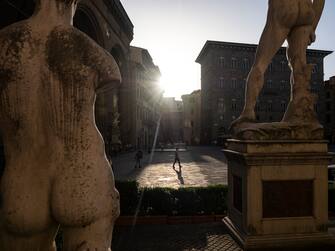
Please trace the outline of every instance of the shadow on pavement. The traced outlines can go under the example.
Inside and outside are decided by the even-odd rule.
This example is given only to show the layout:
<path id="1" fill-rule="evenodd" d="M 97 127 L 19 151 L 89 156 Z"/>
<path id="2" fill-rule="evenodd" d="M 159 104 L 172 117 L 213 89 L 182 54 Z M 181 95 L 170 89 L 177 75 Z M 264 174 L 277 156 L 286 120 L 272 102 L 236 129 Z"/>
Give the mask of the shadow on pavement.
<path id="1" fill-rule="evenodd" d="M 222 223 L 212 223 L 210 224 L 175 225 L 161 225 L 125 227 L 116 227 L 114 232 L 113 243 L 113 251 L 164 251 L 205 250 L 221 250 L 242 251 L 231 237 L 230 237 Z"/>

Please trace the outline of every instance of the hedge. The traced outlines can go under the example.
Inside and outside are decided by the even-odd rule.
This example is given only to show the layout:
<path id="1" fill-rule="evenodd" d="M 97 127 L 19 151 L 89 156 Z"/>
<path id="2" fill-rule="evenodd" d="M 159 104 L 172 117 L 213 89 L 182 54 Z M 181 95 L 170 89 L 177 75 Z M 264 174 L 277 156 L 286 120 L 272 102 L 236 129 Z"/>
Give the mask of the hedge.
<path id="1" fill-rule="evenodd" d="M 140 188 L 138 183 L 135 181 L 119 181 L 115 183 L 120 195 L 120 199 L 121 215 L 134 215 L 136 212 L 140 215 L 199 215 L 224 214 L 227 209 L 227 186 L 223 185 L 219 185 L 204 187 L 199 187 L 191 188 L 191 187 L 175 189 L 169 188 Z M 56 241 L 58 250 L 62 250 L 62 236 L 61 229 L 57 236 Z"/>
<path id="2" fill-rule="evenodd" d="M 335 212 L 335 188 L 330 188 L 328 194 L 328 203 L 329 211 Z"/>
<path id="3" fill-rule="evenodd" d="M 139 215 L 186 215 L 219 214 L 224 214 L 227 209 L 227 186 L 223 185 L 216 185 L 205 187 L 191 187 L 175 189 L 171 188 L 165 188 L 157 187 L 153 188 L 147 187 L 140 189 L 137 182 L 118 181 L 120 182 L 116 182 L 116 186 L 120 193 L 121 201 L 121 215 L 133 215 L 136 213 Z"/>

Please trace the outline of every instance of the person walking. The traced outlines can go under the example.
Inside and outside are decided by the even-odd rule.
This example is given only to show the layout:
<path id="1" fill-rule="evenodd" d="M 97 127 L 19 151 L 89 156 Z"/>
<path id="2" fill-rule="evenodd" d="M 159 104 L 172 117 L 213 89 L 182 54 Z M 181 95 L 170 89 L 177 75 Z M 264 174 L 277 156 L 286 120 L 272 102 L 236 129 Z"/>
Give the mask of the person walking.
<path id="1" fill-rule="evenodd" d="M 175 170 L 175 165 L 177 161 L 179 165 L 179 169 L 181 169 L 182 165 L 181 167 L 180 159 L 179 155 L 178 148 L 176 148 L 175 153 L 175 159 L 174 160 L 173 167 Z"/>
<path id="2" fill-rule="evenodd" d="M 138 150 L 135 156 L 135 161 L 136 159 L 135 167 L 133 168 L 141 168 L 141 160 L 143 157 L 143 152 L 140 150 Z"/>

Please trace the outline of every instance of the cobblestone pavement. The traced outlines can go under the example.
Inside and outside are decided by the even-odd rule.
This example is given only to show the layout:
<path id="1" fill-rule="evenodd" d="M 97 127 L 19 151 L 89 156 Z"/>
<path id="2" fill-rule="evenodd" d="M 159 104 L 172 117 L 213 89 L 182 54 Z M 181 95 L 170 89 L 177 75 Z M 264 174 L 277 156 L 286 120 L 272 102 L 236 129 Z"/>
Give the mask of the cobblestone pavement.
<path id="1" fill-rule="evenodd" d="M 140 184 L 140 186 L 149 186 L 170 187 L 177 188 L 183 186 L 206 186 L 212 184 L 227 184 L 227 164 L 223 153 L 220 148 L 214 147 L 190 147 L 185 151 L 180 150 L 179 153 L 182 167 L 180 171 L 177 163 L 175 171 L 172 167 L 174 159 L 174 149 L 166 149 L 162 152 L 160 151 L 149 154 L 145 154 L 142 163 L 142 168 L 134 168 L 135 164 L 135 152 L 122 155 L 113 159 L 113 168 L 116 180 L 137 180 Z"/>
<path id="2" fill-rule="evenodd" d="M 208 224 L 182 225 L 134 226 L 136 227 L 116 227 L 114 231 L 112 247 L 113 251 L 242 251 L 236 243 L 230 236 L 222 223 L 212 223 Z"/>

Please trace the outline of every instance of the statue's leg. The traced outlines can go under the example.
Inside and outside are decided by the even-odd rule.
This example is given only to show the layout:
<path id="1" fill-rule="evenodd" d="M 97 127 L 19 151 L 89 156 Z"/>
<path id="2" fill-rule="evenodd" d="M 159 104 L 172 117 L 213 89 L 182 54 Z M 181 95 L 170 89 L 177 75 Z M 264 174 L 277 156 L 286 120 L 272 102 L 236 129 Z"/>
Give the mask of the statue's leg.
<path id="1" fill-rule="evenodd" d="M 264 83 L 264 74 L 266 70 L 272 59 L 287 37 L 289 33 L 289 29 L 280 25 L 273 15 L 270 13 L 268 16 L 267 22 L 261 37 L 257 50 L 254 63 L 248 76 L 246 85 L 245 100 L 245 104 L 242 112 L 239 118 L 233 122 L 232 127 L 237 126 L 245 121 L 255 121 L 255 114 L 254 110 L 256 103 L 257 99 L 262 88 Z"/>
<path id="2" fill-rule="evenodd" d="M 63 227 L 63 236 L 64 240 L 63 247 L 63 251 L 110 251 L 111 247 L 112 235 L 115 217 L 107 217 L 97 220 L 89 225 L 88 226 L 74 227 Z"/>
<path id="3" fill-rule="evenodd" d="M 58 225 L 51 216 L 49 198 L 49 179 L 43 172 L 39 173 L 35 170 L 22 168 L 18 172 L 12 171 L 7 171 L 1 179 L 1 189 L 0 193 L 1 198 L 0 209 L 0 251 L 34 251 L 38 250 L 55 251 L 54 239 L 58 230 Z"/>
<path id="4" fill-rule="evenodd" d="M 282 121 L 296 123 L 310 122 L 317 123 L 317 117 L 314 111 L 314 107 L 315 97 L 309 92 L 310 86 L 311 72 L 313 65 L 307 65 L 306 50 L 310 42 L 310 35 L 313 28 L 307 25 L 297 27 L 292 30 L 288 38 L 288 43 L 287 56 L 292 71 L 291 74 L 291 99 L 286 112 Z"/>
<path id="5" fill-rule="evenodd" d="M 106 251 L 110 249 L 114 223 L 119 214 L 119 195 L 115 187 L 113 173 L 106 159 L 101 162 L 97 162 L 97 168 L 81 168 L 73 169 L 69 168 L 57 174 L 52 191 L 52 207 L 53 217 L 61 226 L 63 233 L 63 251 Z"/>
<path id="6" fill-rule="evenodd" d="M 0 231 L 0 251 L 34 251 L 39 250 L 52 251 L 56 251 L 56 246 L 54 240 L 58 227 L 52 227 L 47 230 L 40 233 L 30 234 L 32 235 L 26 235 L 11 233 L 2 229 Z"/>

